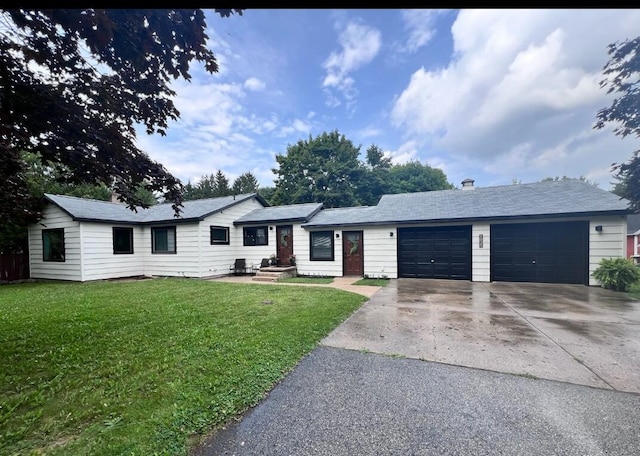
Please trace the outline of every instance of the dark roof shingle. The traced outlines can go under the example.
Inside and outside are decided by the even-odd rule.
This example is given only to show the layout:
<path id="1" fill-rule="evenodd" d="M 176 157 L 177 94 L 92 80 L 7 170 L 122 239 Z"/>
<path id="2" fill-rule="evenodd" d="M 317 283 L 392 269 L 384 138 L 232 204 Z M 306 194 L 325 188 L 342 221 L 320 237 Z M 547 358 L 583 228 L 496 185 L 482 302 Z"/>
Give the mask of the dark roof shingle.
<path id="1" fill-rule="evenodd" d="M 303 204 L 297 204 L 265 207 L 256 209 L 234 221 L 234 225 L 239 225 L 257 223 L 287 222 L 292 222 L 297 221 L 306 222 L 323 208 L 323 203 L 305 203 Z"/>
<path id="2" fill-rule="evenodd" d="M 136 213 L 123 204 L 59 195 L 45 194 L 45 198 L 58 206 L 76 220 L 107 222 L 134 223 L 145 223 L 168 222 L 195 220 L 200 220 L 210 215 L 254 197 L 263 204 L 267 203 L 255 193 L 188 201 L 183 202 L 182 212 L 178 218 L 174 217 L 174 212 L 171 203 L 157 204 L 146 209 L 138 208 Z"/>
<path id="3" fill-rule="evenodd" d="M 554 216 L 588 214 L 623 214 L 628 212 L 628 201 L 623 199 L 612 193 L 576 179 L 564 181 L 549 181 L 527 184 L 509 185 L 490 187 L 479 187 L 469 190 L 451 190 L 383 195 L 378 204 L 364 210 L 347 211 L 342 224 L 337 214 L 329 216 L 321 213 L 304 226 L 308 227 L 325 226 L 412 223 L 494 219 L 523 218 L 542 216 Z"/>

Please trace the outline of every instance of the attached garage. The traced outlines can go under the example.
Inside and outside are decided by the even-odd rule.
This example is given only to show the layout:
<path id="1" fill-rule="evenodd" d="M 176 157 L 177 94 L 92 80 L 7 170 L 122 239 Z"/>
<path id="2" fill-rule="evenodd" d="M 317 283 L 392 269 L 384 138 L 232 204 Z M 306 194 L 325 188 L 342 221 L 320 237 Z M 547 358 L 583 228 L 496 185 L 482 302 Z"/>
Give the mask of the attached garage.
<path id="1" fill-rule="evenodd" d="M 491 281 L 529 282 L 552 283 L 589 284 L 589 223 L 585 221 L 565 222 L 491 224 Z"/>
<path id="2" fill-rule="evenodd" d="M 419 278 L 437 278 L 467 280 L 471 280 L 471 225 L 458 226 L 422 227 L 398 228 L 398 277 Z"/>

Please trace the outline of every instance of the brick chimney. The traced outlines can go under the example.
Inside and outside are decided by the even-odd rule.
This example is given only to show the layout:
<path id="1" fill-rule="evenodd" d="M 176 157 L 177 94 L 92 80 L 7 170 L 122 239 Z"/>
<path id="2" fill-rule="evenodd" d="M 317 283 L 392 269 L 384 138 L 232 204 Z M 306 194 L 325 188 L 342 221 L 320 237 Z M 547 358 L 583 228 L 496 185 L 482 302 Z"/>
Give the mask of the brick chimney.
<path id="1" fill-rule="evenodd" d="M 462 181 L 462 190 L 472 190 L 475 188 L 474 185 L 474 180 L 469 178 L 467 178 Z"/>

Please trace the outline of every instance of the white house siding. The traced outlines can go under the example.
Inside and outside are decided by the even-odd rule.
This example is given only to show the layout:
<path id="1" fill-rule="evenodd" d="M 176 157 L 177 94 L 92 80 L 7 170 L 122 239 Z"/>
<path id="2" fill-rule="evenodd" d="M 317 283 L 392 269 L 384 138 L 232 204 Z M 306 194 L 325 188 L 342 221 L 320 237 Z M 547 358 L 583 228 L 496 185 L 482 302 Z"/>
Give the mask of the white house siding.
<path id="1" fill-rule="evenodd" d="M 472 281 L 477 282 L 490 282 L 490 223 L 474 223 L 472 226 Z M 482 248 L 480 245 L 480 236 L 482 236 Z"/>
<path id="2" fill-rule="evenodd" d="M 388 226 L 386 227 L 369 227 L 363 228 L 364 274 L 372 278 L 397 278 L 397 228 Z M 393 237 L 389 234 L 393 232 Z"/>
<path id="3" fill-rule="evenodd" d="M 37 279 L 49 279 L 78 281 L 82 280 L 81 265 L 81 253 L 80 249 L 81 235 L 79 222 L 73 221 L 71 217 L 55 205 L 48 204 L 42 213 L 43 217 L 40 223 L 29 226 L 29 245 L 30 277 Z M 42 229 L 64 228 L 65 262 L 43 261 Z"/>
<path id="4" fill-rule="evenodd" d="M 275 252 L 275 231 L 268 231 L 268 246 L 243 246 L 243 226 L 233 226 L 234 221 L 254 210 L 263 207 L 259 202 L 252 198 L 208 217 L 199 223 L 200 251 L 200 277 L 225 275 L 230 273 L 230 266 L 239 258 L 244 258 L 248 266 L 254 264 L 258 267 L 262 258 L 268 257 Z M 210 226 L 229 226 L 229 245 L 218 244 L 210 245 Z"/>
<path id="5" fill-rule="evenodd" d="M 166 223 L 141 227 L 142 239 L 141 248 L 144 258 L 144 274 L 152 276 L 200 277 L 199 242 L 199 225 L 197 221 L 193 223 Z M 176 229 L 176 253 L 152 253 L 151 232 L 152 227 L 169 227 L 174 225 Z"/>
<path id="6" fill-rule="evenodd" d="M 604 258 L 609 258 L 626 257 L 626 240 L 627 228 L 625 216 L 614 216 L 612 217 L 603 217 L 591 219 L 589 229 L 589 285 L 600 285 L 600 283 L 591 276 L 593 272 L 599 265 L 600 260 Z M 602 225 L 602 232 L 594 230 L 597 225 Z"/>
<path id="7" fill-rule="evenodd" d="M 144 274 L 144 250 L 149 247 L 144 240 L 142 228 L 138 226 L 131 226 L 114 223 L 110 224 L 82 222 L 83 270 L 83 280 L 95 280 L 111 278 L 130 277 Z M 113 227 L 133 228 L 133 254 L 113 254 Z"/>
<path id="8" fill-rule="evenodd" d="M 328 276 L 335 277 L 343 275 L 342 258 L 342 230 L 329 228 L 325 229 L 319 229 L 307 230 L 294 226 L 294 252 L 296 255 L 297 273 L 300 275 L 319 276 Z M 334 261 L 310 261 L 310 233 L 313 231 L 333 231 L 334 255 Z M 340 234 L 340 239 L 335 238 L 336 234 Z"/>

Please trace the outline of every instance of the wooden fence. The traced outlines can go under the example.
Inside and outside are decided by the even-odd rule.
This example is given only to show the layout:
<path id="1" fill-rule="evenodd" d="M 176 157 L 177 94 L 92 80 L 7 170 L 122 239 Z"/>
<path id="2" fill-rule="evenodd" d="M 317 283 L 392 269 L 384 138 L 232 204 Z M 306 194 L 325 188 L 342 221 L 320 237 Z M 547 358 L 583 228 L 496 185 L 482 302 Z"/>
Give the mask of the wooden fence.
<path id="1" fill-rule="evenodd" d="M 29 262 L 27 253 L 15 254 L 10 254 L 0 253 L 0 282 L 9 282 L 17 280 L 28 279 L 29 277 Z"/>

